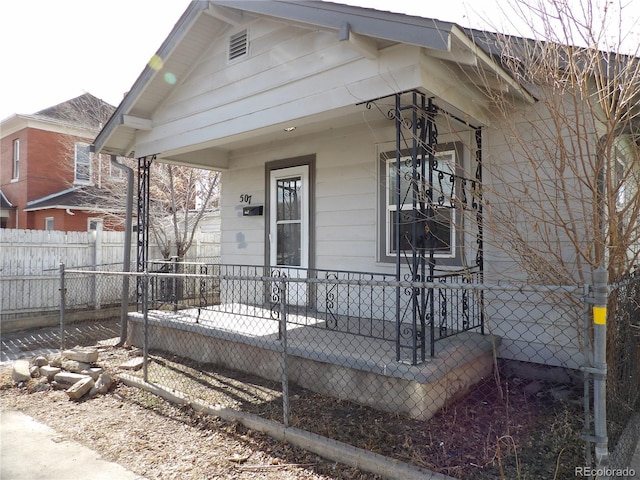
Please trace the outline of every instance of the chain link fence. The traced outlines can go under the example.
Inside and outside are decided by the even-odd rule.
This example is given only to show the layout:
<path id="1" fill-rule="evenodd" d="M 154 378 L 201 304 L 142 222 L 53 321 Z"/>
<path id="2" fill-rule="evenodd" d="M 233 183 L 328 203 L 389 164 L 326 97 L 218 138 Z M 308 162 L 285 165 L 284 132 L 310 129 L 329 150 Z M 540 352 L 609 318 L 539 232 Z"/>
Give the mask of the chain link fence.
<path id="1" fill-rule="evenodd" d="M 626 275 L 612 284 L 608 303 L 609 317 L 607 328 L 607 429 L 610 449 L 613 453 L 611 461 L 612 466 L 623 469 L 627 465 L 640 438 L 640 420 L 638 413 L 640 403 L 640 270 Z"/>
<path id="2" fill-rule="evenodd" d="M 338 445 L 346 444 L 459 479 L 530 478 L 576 478 L 576 468 L 592 467 L 593 382 L 586 369 L 592 361 L 590 289 L 586 287 L 561 287 L 494 285 L 479 282 L 477 277 L 440 278 L 430 283 L 397 281 L 393 275 L 370 273 L 168 261 L 150 263 L 148 272 L 133 274 L 72 270 L 63 273 L 67 301 L 95 284 L 101 298 L 122 288 L 123 277 L 130 276 L 129 301 L 136 306 L 127 316 L 126 343 L 141 348 L 145 366 L 135 374 L 143 381 L 177 393 L 190 403 L 234 410 L 318 435 Z M 626 388 L 609 383 L 609 429 L 615 442 L 614 423 L 622 427 L 626 420 L 613 412 L 628 414 L 635 408 L 635 390 L 622 382 Z M 634 363 L 632 335 L 616 320 L 617 336 L 630 342 L 615 371 L 616 378 L 628 379 L 627 362 Z M 618 284 L 617 298 L 629 298 L 631 287 Z"/>

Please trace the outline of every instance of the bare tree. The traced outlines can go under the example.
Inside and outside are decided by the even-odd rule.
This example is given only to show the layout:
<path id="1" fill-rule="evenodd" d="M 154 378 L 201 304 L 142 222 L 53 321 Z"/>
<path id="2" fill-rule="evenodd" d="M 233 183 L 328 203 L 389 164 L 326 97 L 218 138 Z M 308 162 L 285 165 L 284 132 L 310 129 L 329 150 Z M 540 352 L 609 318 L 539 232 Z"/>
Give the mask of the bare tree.
<path id="1" fill-rule="evenodd" d="M 488 158 L 491 179 L 485 182 L 487 227 L 495 238 L 505 239 L 500 246 L 532 280 L 552 284 L 581 284 L 589 282 L 592 269 L 599 266 L 606 267 L 611 278 L 618 278 L 635 267 L 640 253 L 640 231 L 637 226 L 640 209 L 640 142 L 640 67 L 637 42 L 632 51 L 622 52 L 629 32 L 619 29 L 627 6 L 610 2 L 598 11 L 594 0 L 583 0 L 578 8 L 560 0 L 533 0 L 529 2 L 512 2 L 516 15 L 527 22 L 535 38 L 525 39 L 504 35 L 476 33 L 477 40 L 484 42 L 508 71 L 537 98 L 535 106 L 519 104 L 508 93 L 492 89 L 488 80 L 486 91 L 492 95 L 496 126 L 503 132 L 502 151 L 509 160 L 501 165 L 492 165 L 493 158 Z"/>
<path id="2" fill-rule="evenodd" d="M 533 106 L 520 104 L 507 93 L 491 89 L 487 78 L 486 89 L 493 96 L 496 130 L 503 133 L 493 144 L 503 145 L 501 157 L 507 161 L 497 165 L 498 158 L 488 158 L 490 176 L 485 183 L 486 205 L 486 227 L 500 251 L 509 256 L 520 271 L 526 272 L 528 280 L 548 284 L 593 284 L 592 272 L 599 266 L 607 269 L 610 281 L 616 282 L 629 277 L 637 267 L 640 250 L 640 48 L 637 41 L 628 43 L 631 32 L 621 27 L 631 5 L 618 0 L 597 6 L 596 0 L 573 1 L 571 8 L 565 0 L 527 0 L 512 3 L 516 16 L 527 21 L 534 38 L 525 39 L 502 35 L 477 35 L 511 74 L 534 95 L 537 101 Z M 609 313 L 606 327 L 607 349 L 607 394 L 609 407 L 630 412 L 637 400 L 637 341 L 634 337 L 634 318 L 619 311 L 620 305 L 638 300 L 618 298 L 618 290 L 608 300 Z M 574 318 L 577 332 L 581 330 L 581 319 Z"/>
<path id="3" fill-rule="evenodd" d="M 175 254 L 181 262 L 192 244 L 197 228 L 205 214 L 218 207 L 220 173 L 218 172 L 177 166 L 169 164 L 152 164 L 150 192 L 150 228 L 164 258 L 168 259 Z"/>
<path id="4" fill-rule="evenodd" d="M 150 230 L 164 258 L 168 259 L 176 255 L 181 261 L 191 246 L 195 235 L 204 216 L 216 210 L 218 205 L 220 173 L 212 171 L 152 162 L 150 173 Z M 66 165 L 69 186 L 77 185 L 78 167 L 75 160 L 79 154 L 77 150 L 79 144 L 88 150 L 81 155 L 87 154 L 90 165 L 83 174 L 87 177 L 80 188 L 84 205 L 96 209 L 107 226 L 114 228 L 123 227 L 126 204 L 126 179 L 121 169 L 113 166 L 110 155 L 89 154 L 88 149 L 90 140 L 72 135 L 60 138 L 69 159 Z M 40 113 L 85 129 L 93 138 L 116 109 L 88 93 Z M 118 156 L 117 161 L 137 171 L 137 160 Z"/>

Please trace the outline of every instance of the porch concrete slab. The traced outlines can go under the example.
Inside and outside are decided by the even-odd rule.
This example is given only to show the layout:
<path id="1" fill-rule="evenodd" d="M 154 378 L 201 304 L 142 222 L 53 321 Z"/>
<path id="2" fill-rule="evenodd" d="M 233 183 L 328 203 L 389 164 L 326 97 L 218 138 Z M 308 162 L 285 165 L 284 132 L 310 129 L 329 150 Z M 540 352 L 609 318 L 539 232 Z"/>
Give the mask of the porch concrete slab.
<path id="1" fill-rule="evenodd" d="M 325 319 L 308 312 L 304 315 L 292 314 L 287 316 L 287 351 L 291 355 L 334 365 L 338 365 L 386 376 L 425 383 L 436 380 L 473 359 L 492 351 L 493 346 L 499 346 L 500 338 L 468 331 L 438 340 L 435 345 L 435 357 L 430 357 L 428 331 L 425 340 L 425 361 L 418 360 L 414 366 L 409 347 L 402 348 L 400 361 L 396 356 L 396 344 L 391 335 L 395 335 L 395 323 L 377 320 L 342 316 L 336 316 L 335 321 L 339 323 L 342 330 L 359 331 L 366 325 L 366 333 L 373 336 L 360 335 L 329 328 Z M 279 321 L 272 317 L 274 313 L 269 309 L 257 306 L 238 304 L 228 304 L 211 307 L 187 309 L 176 312 L 152 310 L 147 313 L 150 324 L 163 325 L 204 335 L 247 344 L 275 351 L 281 351 L 283 347 L 279 334 Z M 143 322 L 143 314 L 130 312 L 130 320 Z M 403 331 L 409 328 L 409 324 L 402 324 Z M 388 339 L 378 338 L 387 334 Z"/>
<path id="2" fill-rule="evenodd" d="M 385 411 L 405 413 L 414 418 L 428 419 L 447 403 L 490 374 L 493 368 L 493 345 L 499 340 L 472 332 L 463 332 L 436 342 L 436 355 L 414 365 L 407 359 L 396 361 L 396 342 L 391 338 L 385 339 L 348 333 L 327 327 L 325 320 L 307 314 L 288 317 L 286 341 L 287 360 L 289 381 L 315 392 L 353 401 Z M 166 352 L 207 364 L 219 365 L 274 381 L 282 381 L 284 337 L 279 334 L 279 322 L 273 318 L 271 310 L 255 307 L 242 309 L 237 306 L 221 305 L 214 308 L 182 310 L 178 312 L 150 310 L 147 315 L 147 336 L 149 352 Z M 142 347 L 144 340 L 144 316 L 140 313 L 129 313 L 128 344 Z M 375 323 L 372 319 L 334 318 L 344 329 Z M 389 330 L 389 324 L 376 324 L 373 330 Z M 404 325 L 401 333 L 409 326 Z"/>

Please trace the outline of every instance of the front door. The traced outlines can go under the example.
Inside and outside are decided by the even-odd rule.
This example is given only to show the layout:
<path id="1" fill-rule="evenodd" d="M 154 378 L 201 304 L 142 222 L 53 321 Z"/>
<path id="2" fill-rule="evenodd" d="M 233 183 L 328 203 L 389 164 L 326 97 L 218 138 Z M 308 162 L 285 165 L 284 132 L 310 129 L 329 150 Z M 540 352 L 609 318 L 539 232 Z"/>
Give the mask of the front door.
<path id="1" fill-rule="evenodd" d="M 309 165 L 271 170 L 270 179 L 270 232 L 269 236 L 270 246 L 270 259 L 269 264 L 273 270 L 279 270 L 290 278 L 306 279 L 309 262 Z M 303 282 L 290 282 L 289 286 L 287 303 L 294 305 L 305 305 L 307 301 L 307 285 Z"/>

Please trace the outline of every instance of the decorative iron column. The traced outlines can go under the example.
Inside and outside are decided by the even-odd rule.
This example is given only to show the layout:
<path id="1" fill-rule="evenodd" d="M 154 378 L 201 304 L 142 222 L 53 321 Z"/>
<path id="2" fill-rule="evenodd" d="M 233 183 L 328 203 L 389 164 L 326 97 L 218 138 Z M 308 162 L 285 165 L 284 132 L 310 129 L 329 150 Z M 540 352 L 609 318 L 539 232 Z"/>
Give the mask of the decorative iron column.
<path id="1" fill-rule="evenodd" d="M 399 280 L 402 276 L 401 267 L 403 260 L 409 270 L 404 276 L 404 280 L 418 282 L 432 279 L 435 264 L 433 253 L 433 243 L 430 239 L 435 213 L 432 206 L 432 166 L 437 138 L 437 130 L 435 124 L 436 108 L 430 98 L 419 92 L 412 90 L 410 100 L 406 105 L 402 103 L 402 93 L 396 94 L 396 191 L 395 239 L 396 257 L 396 275 Z M 427 313 L 427 305 L 432 305 L 432 290 L 426 292 L 421 288 L 413 287 L 404 292 L 410 297 L 404 309 L 399 288 L 396 295 L 397 308 L 396 321 L 396 361 L 403 360 L 402 352 L 408 350 L 410 363 L 414 365 L 425 361 L 426 351 L 426 325 L 428 320 L 434 318 L 432 312 Z M 429 256 L 429 276 L 427 276 L 427 253 L 430 249 Z M 404 132 L 409 132 L 410 138 L 405 138 Z M 402 179 L 407 186 L 405 191 L 403 186 Z"/>
<path id="2" fill-rule="evenodd" d="M 138 192 L 137 215 L 137 272 L 144 272 L 147 268 L 149 245 L 149 222 L 150 178 L 150 166 L 155 158 L 155 155 L 150 157 L 142 157 L 138 158 Z M 139 305 L 143 296 L 144 282 L 142 277 L 138 275 L 136 285 L 136 301 Z"/>
<path id="3" fill-rule="evenodd" d="M 470 283 L 483 280 L 483 254 L 482 129 L 436 105 L 434 99 L 417 90 L 410 90 L 363 103 L 368 110 L 375 105 L 381 113 L 385 113 L 378 103 L 387 98 L 393 98 L 395 104 L 385 112 L 388 119 L 395 122 L 395 160 L 388 163 L 390 170 L 385 169 L 385 203 L 394 205 L 395 211 L 384 220 L 391 233 L 384 241 L 393 244 L 389 251 L 395 253 L 395 279 L 414 283 L 410 288 L 396 288 L 395 296 L 396 312 L 396 360 L 416 365 L 426 360 L 427 337 L 430 343 L 430 356 L 435 356 L 435 341 L 469 330 L 480 329 L 484 333 L 483 294 L 463 290 L 460 299 L 454 299 L 446 289 L 415 287 L 416 283 L 459 281 Z M 448 164 L 438 154 L 438 124 L 436 120 L 442 118 L 464 128 L 463 132 L 475 133 L 475 156 L 467 159 L 476 175 L 467 177 L 464 168 L 465 160 L 461 146 L 454 146 L 453 164 Z M 471 232 L 462 230 L 467 226 L 473 229 L 473 216 L 475 216 L 475 242 L 477 250 L 467 257 L 467 251 L 473 248 Z M 452 260 L 439 261 L 440 255 L 447 246 L 450 251 L 441 255 Z M 451 310 L 452 302 L 460 302 L 460 309 Z M 472 264 L 464 264 L 464 258 L 475 258 Z M 468 151 L 473 151 L 473 146 L 467 145 Z"/>
<path id="4" fill-rule="evenodd" d="M 483 253 L 484 245 L 483 207 L 482 170 L 483 163 L 482 152 L 482 129 L 478 126 L 475 130 L 476 152 L 476 165 L 475 178 L 472 183 L 472 209 L 476 214 L 476 223 L 477 233 L 476 242 L 477 248 L 475 261 L 478 272 L 477 283 L 483 283 L 484 279 L 484 257 Z M 484 290 L 478 292 L 478 299 L 480 307 L 479 316 L 480 328 L 481 334 L 485 335 L 484 300 Z"/>

